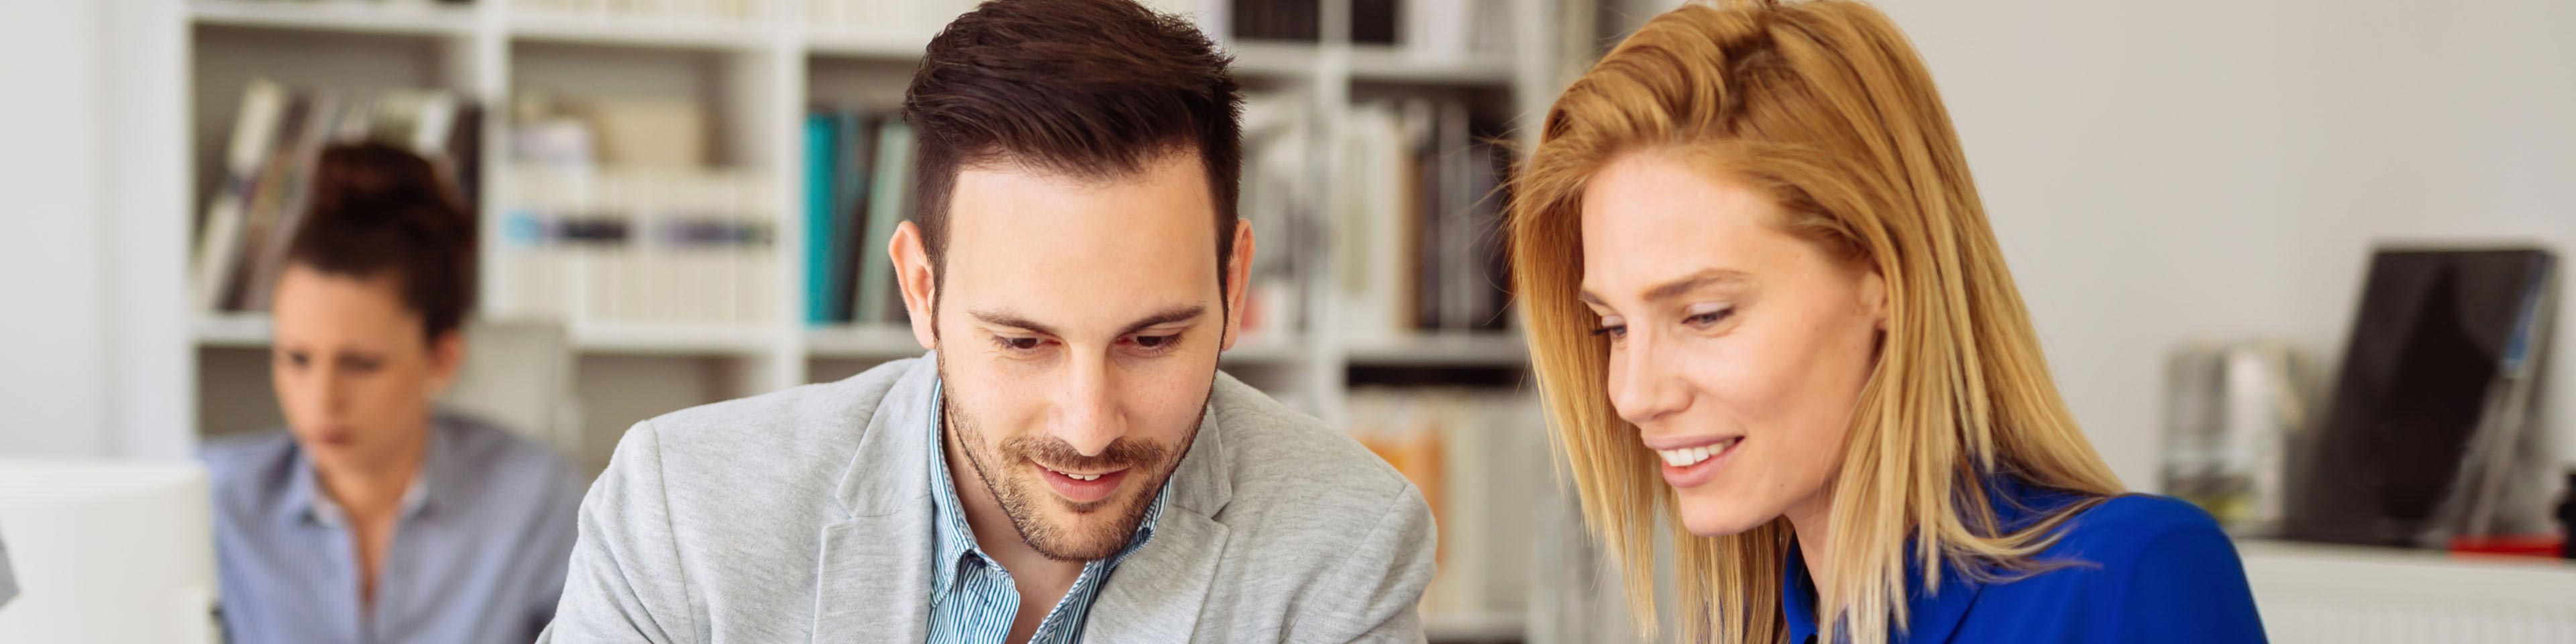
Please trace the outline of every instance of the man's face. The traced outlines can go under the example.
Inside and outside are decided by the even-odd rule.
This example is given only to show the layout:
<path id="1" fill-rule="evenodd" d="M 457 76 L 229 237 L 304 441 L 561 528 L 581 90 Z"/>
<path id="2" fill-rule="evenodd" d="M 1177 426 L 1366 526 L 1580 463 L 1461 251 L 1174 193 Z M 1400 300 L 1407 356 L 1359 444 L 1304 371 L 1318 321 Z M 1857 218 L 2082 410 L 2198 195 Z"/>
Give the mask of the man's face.
<path id="1" fill-rule="evenodd" d="M 1169 154 L 1131 175 L 1105 179 L 1078 178 L 1013 164 L 962 168 L 951 199 L 947 250 L 940 280 L 913 269 L 904 275 L 917 335 L 939 350 L 946 427 L 1027 543 L 1043 555 L 1060 560 L 1097 560 L 1121 549 L 1193 440 L 1211 391 L 1219 353 L 1233 336 L 1218 280 L 1212 193 L 1195 154 Z M 1247 264 L 1251 240 L 1238 230 L 1235 264 Z M 935 291 L 930 299 L 909 296 L 923 290 Z"/>

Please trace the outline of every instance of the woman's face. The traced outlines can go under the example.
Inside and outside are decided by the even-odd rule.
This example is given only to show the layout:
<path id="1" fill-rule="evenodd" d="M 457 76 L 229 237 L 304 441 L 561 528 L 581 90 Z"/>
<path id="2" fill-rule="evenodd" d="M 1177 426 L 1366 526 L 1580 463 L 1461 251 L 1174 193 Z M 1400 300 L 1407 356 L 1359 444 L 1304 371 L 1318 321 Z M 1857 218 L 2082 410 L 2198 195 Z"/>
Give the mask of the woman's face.
<path id="1" fill-rule="evenodd" d="M 1826 488 L 1841 464 L 1843 439 L 1874 361 L 1877 337 L 1884 325 L 1885 287 L 1874 271 L 1831 258 L 1814 245 L 1775 228 L 1783 215 L 1767 194 L 1661 153 L 1637 152 L 1616 157 L 1588 183 L 1582 203 L 1583 300 L 1601 318 L 1599 333 L 1610 338 L 1608 391 L 1617 413 L 1638 428 L 1638 449 L 1657 451 L 1664 481 L 1675 488 L 1682 525 L 1697 535 L 1737 534 L 1786 515 L 1797 521 L 1820 516 L 1830 503 Z"/>
<path id="2" fill-rule="evenodd" d="M 318 466 L 327 472 L 381 467 L 418 446 L 426 432 L 433 396 L 453 376 L 462 344 L 452 332 L 433 345 L 423 341 L 423 318 L 401 300 L 398 280 L 390 275 L 362 278 L 326 273 L 298 264 L 288 265 L 274 291 L 271 310 L 273 321 L 273 384 L 290 430 Z"/>

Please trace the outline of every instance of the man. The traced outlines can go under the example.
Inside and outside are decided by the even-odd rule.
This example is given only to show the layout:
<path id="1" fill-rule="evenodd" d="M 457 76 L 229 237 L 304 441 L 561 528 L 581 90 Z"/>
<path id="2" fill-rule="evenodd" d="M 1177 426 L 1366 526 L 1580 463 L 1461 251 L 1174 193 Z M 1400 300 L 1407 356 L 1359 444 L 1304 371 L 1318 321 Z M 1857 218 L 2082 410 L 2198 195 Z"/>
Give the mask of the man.
<path id="1" fill-rule="evenodd" d="M 1239 330 L 1254 238 L 1234 214 L 1240 164 L 1239 91 L 1214 46 L 1185 22 L 1120 0 L 994 0 L 959 18 L 931 42 L 907 92 L 904 114 L 921 144 L 915 216 L 889 245 L 915 336 L 932 353 L 843 380 L 677 412 L 634 426 L 584 503 L 566 591 L 547 641 L 1318 642 L 1422 640 L 1415 606 L 1432 571 L 1433 525 L 1419 491 L 1349 438 L 1289 410 L 1215 368 Z"/>

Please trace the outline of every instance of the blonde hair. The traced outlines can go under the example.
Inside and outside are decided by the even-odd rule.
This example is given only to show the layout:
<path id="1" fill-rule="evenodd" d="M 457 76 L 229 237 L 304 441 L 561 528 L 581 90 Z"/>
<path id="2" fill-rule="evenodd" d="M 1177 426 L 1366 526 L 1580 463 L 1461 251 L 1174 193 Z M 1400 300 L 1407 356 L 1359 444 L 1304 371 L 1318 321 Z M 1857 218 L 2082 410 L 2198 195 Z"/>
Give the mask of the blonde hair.
<path id="1" fill-rule="evenodd" d="M 2051 379 L 2031 323 L 1984 214 L 1948 115 L 1914 49 L 1886 15 L 1858 1 L 1824 1 L 1683 7 L 1650 20 L 1572 84 L 1547 114 L 1540 142 L 1516 175 L 1509 225 L 1515 282 L 1549 419 L 1589 524 L 1619 561 L 1640 627 L 1653 630 L 1654 531 L 1659 517 L 1673 529 L 1684 637 L 1689 641 L 1776 642 L 1786 635 L 1779 594 L 1793 535 L 1784 518 L 1729 537 L 1698 537 L 1680 528 L 1673 491 L 1658 480 L 1657 461 L 1613 410 L 1606 389 L 1608 342 L 1587 332 L 1599 319 L 1576 299 L 1582 275 L 1580 201 L 1587 179 L 1617 155 L 1640 151 L 1674 154 L 1765 192 L 1781 206 L 1779 229 L 1879 274 L 1888 286 L 1886 331 L 1845 439 L 1820 560 L 1832 563 L 1815 577 L 1822 640 L 1883 641 L 1905 622 L 1907 565 L 1919 566 L 1925 592 L 1937 587 L 1942 563 L 1989 581 L 2049 567 L 2030 558 L 2051 542 L 2050 530 L 2091 502 L 2046 511 L 2028 526 L 2001 527 L 1984 481 L 1993 474 L 2096 501 L 2123 488 L 2084 438 Z"/>

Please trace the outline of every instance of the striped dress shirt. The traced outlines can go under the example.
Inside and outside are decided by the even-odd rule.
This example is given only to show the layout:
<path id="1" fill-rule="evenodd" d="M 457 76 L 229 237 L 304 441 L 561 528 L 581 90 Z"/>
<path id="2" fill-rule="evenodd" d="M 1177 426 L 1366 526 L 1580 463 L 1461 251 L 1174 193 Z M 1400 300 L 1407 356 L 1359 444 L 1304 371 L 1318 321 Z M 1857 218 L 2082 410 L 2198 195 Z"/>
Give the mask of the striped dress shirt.
<path id="1" fill-rule="evenodd" d="M 928 644 L 1002 643 L 1010 631 L 1021 601 L 1010 574 L 981 550 L 967 522 L 943 454 L 942 423 L 938 411 L 944 404 L 932 404 L 930 472 L 933 487 L 935 550 Z M 1168 480 L 1125 547 L 1109 559 L 1087 562 L 1068 593 L 1052 607 L 1031 638 L 1029 644 L 1068 644 L 1079 641 L 1089 608 L 1103 585 L 1121 562 L 1149 542 L 1168 499 Z M 935 387 L 933 400 L 943 400 Z"/>

